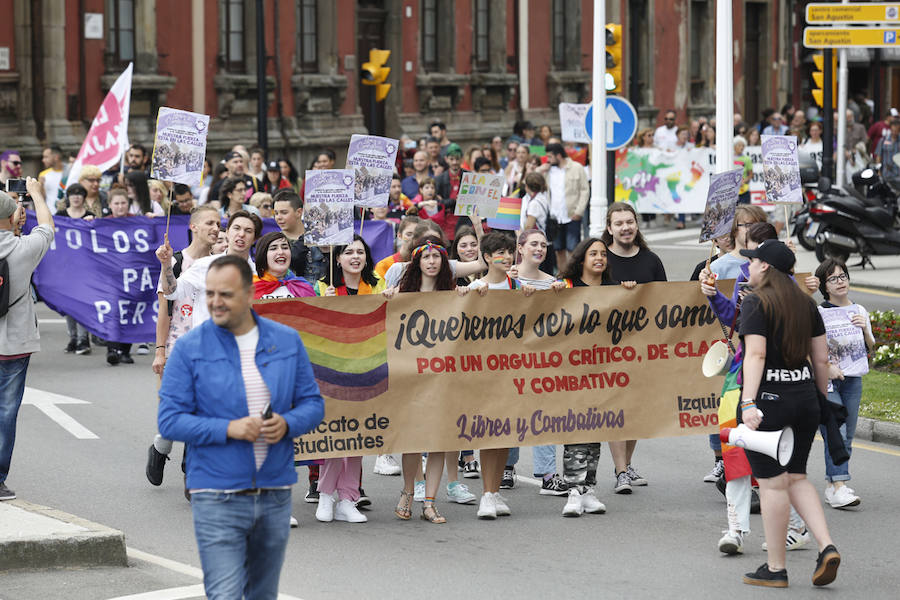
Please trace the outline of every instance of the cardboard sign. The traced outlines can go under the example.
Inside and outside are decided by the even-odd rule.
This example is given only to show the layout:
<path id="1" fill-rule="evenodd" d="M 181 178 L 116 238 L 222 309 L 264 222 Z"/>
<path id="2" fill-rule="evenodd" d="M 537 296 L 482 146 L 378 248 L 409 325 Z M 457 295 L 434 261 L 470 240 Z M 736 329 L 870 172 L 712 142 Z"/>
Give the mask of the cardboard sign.
<path id="1" fill-rule="evenodd" d="M 355 202 L 356 206 L 371 207 L 385 206 L 388 202 L 390 187 L 399 144 L 399 140 L 377 136 L 361 135 L 356 134 L 351 137 L 348 153 L 347 166 L 355 171 Z"/>
<path id="2" fill-rule="evenodd" d="M 767 201 L 771 203 L 802 203 L 803 199 L 799 168 L 798 148 L 795 136 L 782 136 L 762 135 L 762 150 L 763 170 Z"/>
<path id="3" fill-rule="evenodd" d="M 326 246 L 351 244 L 353 237 L 353 207 L 355 200 L 354 188 L 355 182 L 353 169 L 337 169 L 335 170 L 316 170 L 306 171 L 304 208 L 302 218 L 305 228 L 304 241 L 307 246 Z"/>
<path id="4" fill-rule="evenodd" d="M 157 124 L 151 163 L 151 177 L 155 179 L 180 183 L 190 186 L 198 186 L 201 182 L 206 150 L 207 138 L 210 116 L 166 107 L 161 107 L 158 113 Z"/>
<path id="5" fill-rule="evenodd" d="M 504 184 L 504 176 L 487 173 L 464 172 L 461 177 L 459 192 L 456 200 L 455 215 L 473 217 L 476 208 L 478 216 L 484 218 L 491 218 L 496 216 Z"/>
<path id="6" fill-rule="evenodd" d="M 726 235 L 731 231 L 741 183 L 743 175 L 743 169 L 739 168 L 728 172 L 713 174 L 710 179 L 706 208 L 704 212 L 699 241 L 704 242 Z"/>

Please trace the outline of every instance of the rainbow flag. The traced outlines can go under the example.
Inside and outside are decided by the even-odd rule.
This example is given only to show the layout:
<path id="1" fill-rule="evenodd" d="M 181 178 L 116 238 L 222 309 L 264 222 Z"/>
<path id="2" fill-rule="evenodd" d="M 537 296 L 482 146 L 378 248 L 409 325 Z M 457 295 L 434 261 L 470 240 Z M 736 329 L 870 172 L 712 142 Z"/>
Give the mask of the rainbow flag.
<path id="1" fill-rule="evenodd" d="M 520 220 L 522 199 L 518 198 L 501 197 L 496 217 L 487 219 L 487 224 L 491 229 L 512 230 L 517 230 L 521 228 Z"/>
<path id="2" fill-rule="evenodd" d="M 370 313 L 358 314 L 325 309 L 302 301 L 292 299 L 283 301 L 258 303 L 253 305 L 257 313 L 293 328 L 299 332 L 313 367 L 314 375 L 323 397 L 347 401 L 367 401 L 388 390 L 388 372 L 385 322 L 386 312 L 386 302 Z"/>

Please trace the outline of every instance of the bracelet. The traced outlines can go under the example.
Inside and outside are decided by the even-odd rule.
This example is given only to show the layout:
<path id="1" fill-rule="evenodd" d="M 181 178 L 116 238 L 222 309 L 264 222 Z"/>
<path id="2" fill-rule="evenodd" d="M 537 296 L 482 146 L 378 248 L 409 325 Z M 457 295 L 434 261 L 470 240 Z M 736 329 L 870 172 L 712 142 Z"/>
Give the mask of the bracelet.
<path id="1" fill-rule="evenodd" d="M 742 401 L 741 406 L 742 410 L 745 410 L 752 407 L 756 407 L 756 406 L 755 402 L 753 402 L 743 403 Z"/>
<path id="2" fill-rule="evenodd" d="M 166 347 L 166 345 L 156 345 L 156 349 L 165 349 Z"/>

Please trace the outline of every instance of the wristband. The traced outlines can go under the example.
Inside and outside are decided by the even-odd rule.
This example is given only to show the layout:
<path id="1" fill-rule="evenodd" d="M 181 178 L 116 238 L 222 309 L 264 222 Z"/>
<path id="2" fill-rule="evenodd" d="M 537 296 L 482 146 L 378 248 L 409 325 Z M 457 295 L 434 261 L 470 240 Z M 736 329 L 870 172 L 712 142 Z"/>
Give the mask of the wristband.
<path id="1" fill-rule="evenodd" d="M 742 410 L 745 410 L 749 408 L 754 407 L 756 406 L 755 402 L 750 401 L 752 402 L 742 402 L 741 405 Z"/>

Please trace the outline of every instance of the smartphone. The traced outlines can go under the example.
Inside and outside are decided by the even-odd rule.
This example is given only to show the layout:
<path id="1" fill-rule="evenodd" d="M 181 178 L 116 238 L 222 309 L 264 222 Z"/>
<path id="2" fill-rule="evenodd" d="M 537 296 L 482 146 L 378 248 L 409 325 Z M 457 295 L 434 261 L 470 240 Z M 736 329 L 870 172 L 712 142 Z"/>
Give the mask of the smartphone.
<path id="1" fill-rule="evenodd" d="M 261 414 L 263 420 L 267 420 L 272 418 L 273 413 L 271 405 L 271 403 L 267 403 L 264 409 Z"/>
<path id="2" fill-rule="evenodd" d="M 27 190 L 26 183 L 25 179 L 18 178 L 16 179 L 11 179 L 7 180 L 6 191 L 13 194 L 23 195 L 27 194 Z"/>
<path id="3" fill-rule="evenodd" d="M 779 395 L 767 392 L 763 392 L 759 395 L 761 400 L 772 401 L 777 401 L 780 399 Z"/>
<path id="4" fill-rule="evenodd" d="M 751 291 L 752 291 L 752 286 L 746 281 L 742 282 L 738 282 L 738 288 L 740 294 L 742 292 L 747 293 Z"/>

